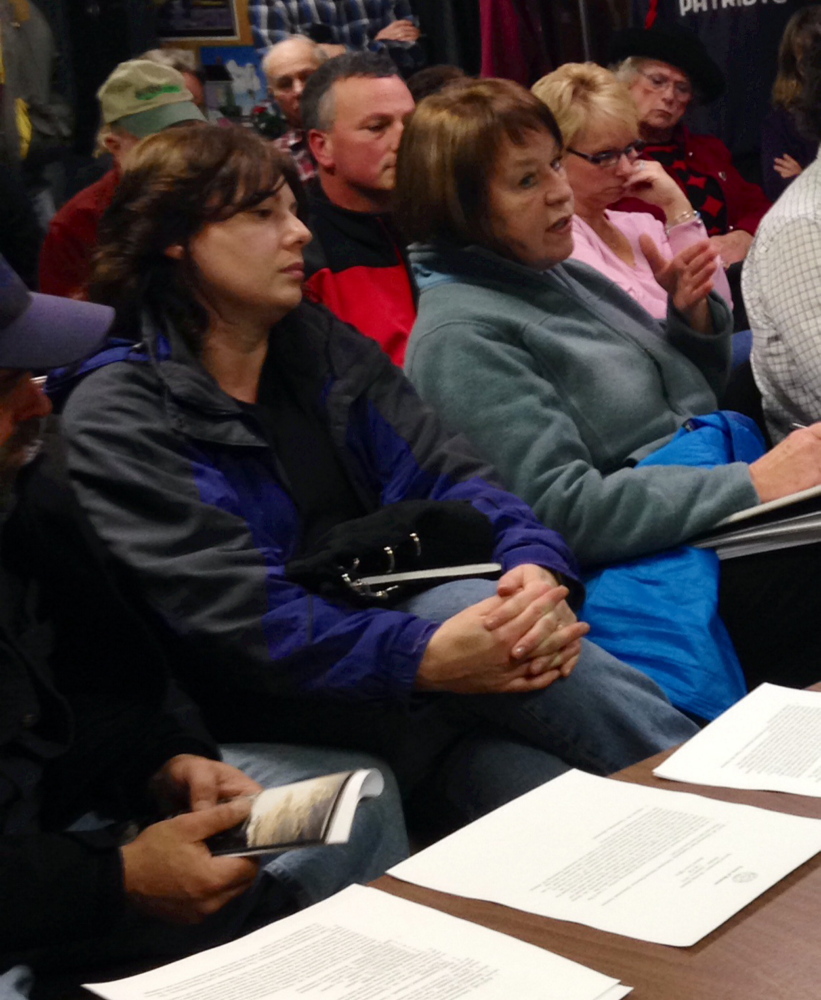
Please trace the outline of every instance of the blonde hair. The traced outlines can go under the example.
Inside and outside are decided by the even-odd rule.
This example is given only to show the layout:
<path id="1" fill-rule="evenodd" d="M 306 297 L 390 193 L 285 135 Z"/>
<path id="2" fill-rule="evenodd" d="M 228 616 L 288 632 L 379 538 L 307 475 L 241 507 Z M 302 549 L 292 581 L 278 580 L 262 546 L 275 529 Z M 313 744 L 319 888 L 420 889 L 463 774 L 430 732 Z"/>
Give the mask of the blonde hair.
<path id="1" fill-rule="evenodd" d="M 583 63 L 567 63 L 535 83 L 531 89 L 534 95 L 550 108 L 558 123 L 567 145 L 572 145 L 580 133 L 598 119 L 602 118 L 622 124 L 637 136 L 639 126 L 637 109 L 625 85 L 619 81 L 613 73 L 593 63 Z"/>

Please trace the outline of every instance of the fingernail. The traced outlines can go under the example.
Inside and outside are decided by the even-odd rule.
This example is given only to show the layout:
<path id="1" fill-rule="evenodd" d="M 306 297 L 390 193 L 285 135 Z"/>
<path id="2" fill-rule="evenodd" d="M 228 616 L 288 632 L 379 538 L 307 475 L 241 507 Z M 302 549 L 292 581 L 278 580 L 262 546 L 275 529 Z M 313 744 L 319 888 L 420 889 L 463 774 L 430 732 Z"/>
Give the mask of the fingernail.
<path id="1" fill-rule="evenodd" d="M 513 652 L 514 657 L 518 658 L 522 657 L 525 653 L 525 647 L 519 646 L 514 649 Z"/>

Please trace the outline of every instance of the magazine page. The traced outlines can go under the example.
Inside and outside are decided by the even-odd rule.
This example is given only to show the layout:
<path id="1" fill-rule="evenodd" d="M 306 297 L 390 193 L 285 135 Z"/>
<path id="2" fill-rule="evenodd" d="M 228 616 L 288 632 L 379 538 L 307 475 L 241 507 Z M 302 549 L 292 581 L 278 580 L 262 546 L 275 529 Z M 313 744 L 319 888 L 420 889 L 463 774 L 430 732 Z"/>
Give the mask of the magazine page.
<path id="1" fill-rule="evenodd" d="M 252 807 L 250 814 L 244 822 L 207 840 L 211 853 L 222 856 L 247 856 L 327 843 L 344 843 L 348 840 L 356 809 L 360 800 L 381 794 L 385 782 L 377 769 L 365 769 L 354 772 L 336 773 L 266 790 L 251 797 Z"/>

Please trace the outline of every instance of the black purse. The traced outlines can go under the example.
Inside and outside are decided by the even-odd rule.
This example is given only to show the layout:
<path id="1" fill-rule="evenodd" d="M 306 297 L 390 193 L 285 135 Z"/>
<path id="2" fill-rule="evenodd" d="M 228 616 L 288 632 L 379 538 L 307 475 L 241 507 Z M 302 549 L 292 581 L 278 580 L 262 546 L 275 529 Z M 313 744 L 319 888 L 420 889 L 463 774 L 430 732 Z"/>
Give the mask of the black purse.
<path id="1" fill-rule="evenodd" d="M 496 536 L 489 519 L 467 501 L 409 500 L 386 506 L 372 514 L 337 525 L 318 540 L 311 550 L 288 563 L 284 570 L 288 579 L 325 598 L 366 606 L 391 606 L 435 585 L 464 577 L 495 577 L 501 573 L 501 564 L 492 561 Z"/>

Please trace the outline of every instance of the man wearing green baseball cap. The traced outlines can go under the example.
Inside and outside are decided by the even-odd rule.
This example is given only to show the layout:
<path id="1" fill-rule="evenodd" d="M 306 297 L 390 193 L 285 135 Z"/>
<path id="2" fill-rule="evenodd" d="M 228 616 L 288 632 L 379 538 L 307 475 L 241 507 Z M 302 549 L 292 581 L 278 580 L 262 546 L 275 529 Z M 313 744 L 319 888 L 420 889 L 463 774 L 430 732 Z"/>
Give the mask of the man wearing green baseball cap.
<path id="1" fill-rule="evenodd" d="M 113 199 L 127 155 L 141 139 L 179 123 L 205 120 L 181 74 L 173 68 L 143 59 L 136 59 L 119 64 L 97 92 L 101 107 L 102 125 L 97 144 L 113 155 L 115 165 L 101 179 L 78 193 L 53 217 L 41 254 L 39 279 L 41 292 L 75 298 L 84 298 L 90 267 L 91 254 L 96 243 L 99 221 Z"/>

